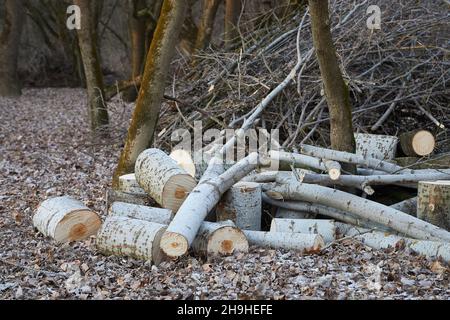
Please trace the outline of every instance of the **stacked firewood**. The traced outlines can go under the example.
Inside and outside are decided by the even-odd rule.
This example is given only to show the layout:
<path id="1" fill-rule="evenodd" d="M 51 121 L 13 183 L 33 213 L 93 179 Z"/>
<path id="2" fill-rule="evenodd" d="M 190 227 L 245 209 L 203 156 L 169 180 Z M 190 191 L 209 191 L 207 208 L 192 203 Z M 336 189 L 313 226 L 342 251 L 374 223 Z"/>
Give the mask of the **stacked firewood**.
<path id="1" fill-rule="evenodd" d="M 60 242 L 79 240 L 96 234 L 96 247 L 105 254 L 123 255 L 151 261 L 156 264 L 167 258 L 175 259 L 192 252 L 201 256 L 224 255 L 248 251 L 249 245 L 299 251 L 305 253 L 317 253 L 343 238 L 354 238 L 375 249 L 404 247 L 430 258 L 440 258 L 450 262 L 450 172 L 448 158 L 441 155 L 413 165 L 399 166 L 396 156 L 398 144 L 405 154 L 411 156 L 427 156 L 433 151 L 434 138 L 428 131 L 419 131 L 404 133 L 399 137 L 363 134 L 356 134 L 357 150 L 354 154 L 308 145 L 301 145 L 299 154 L 273 150 L 267 155 L 252 153 L 225 170 L 219 151 L 201 171 L 199 183 L 195 181 L 196 167 L 186 154 L 175 152 L 170 156 L 158 149 L 146 149 L 137 159 L 135 173 L 120 177 L 119 189 L 110 194 L 109 214 L 102 225 L 99 217 L 80 202 L 70 197 L 55 198 L 44 201 L 38 209 L 33 221 L 38 230 Z M 374 185 L 397 185 L 417 190 L 417 197 L 389 206 L 366 199 L 374 193 Z M 349 174 L 340 168 L 343 163 L 357 166 L 357 174 Z M 263 225 L 266 204 L 273 214 L 269 227 Z M 150 197 L 159 207 L 147 206 Z M 284 170 L 271 171 L 275 164 Z M 440 165 L 434 170 L 433 163 Z M 447 169 L 443 168 L 447 158 Z M 185 170 L 187 162 L 189 170 Z"/>

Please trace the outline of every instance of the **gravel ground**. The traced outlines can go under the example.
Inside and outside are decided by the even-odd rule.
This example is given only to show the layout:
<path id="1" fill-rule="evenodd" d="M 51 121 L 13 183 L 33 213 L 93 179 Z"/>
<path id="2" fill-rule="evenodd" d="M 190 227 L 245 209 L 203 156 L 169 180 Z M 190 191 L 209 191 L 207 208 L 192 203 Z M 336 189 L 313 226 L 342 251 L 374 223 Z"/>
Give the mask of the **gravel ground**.
<path id="1" fill-rule="evenodd" d="M 118 128 L 109 139 L 92 139 L 88 130 L 84 91 L 77 89 L 27 89 L 20 99 L 0 99 L 0 298 L 7 299 L 244 299 L 450 299 L 449 267 L 440 262 L 434 262 L 404 251 L 374 251 L 353 240 L 343 241 L 327 249 L 321 255 L 303 256 L 297 253 L 253 248 L 250 253 L 209 261 L 189 256 L 176 263 L 166 262 L 157 267 L 133 259 L 103 256 L 96 251 L 93 238 L 73 244 L 56 245 L 36 232 L 32 226 L 32 215 L 39 203 L 48 197 L 68 194 L 80 199 L 105 217 L 105 192 L 121 147 L 120 142 L 126 129 L 131 107 L 117 102 L 110 104 L 111 121 Z"/>

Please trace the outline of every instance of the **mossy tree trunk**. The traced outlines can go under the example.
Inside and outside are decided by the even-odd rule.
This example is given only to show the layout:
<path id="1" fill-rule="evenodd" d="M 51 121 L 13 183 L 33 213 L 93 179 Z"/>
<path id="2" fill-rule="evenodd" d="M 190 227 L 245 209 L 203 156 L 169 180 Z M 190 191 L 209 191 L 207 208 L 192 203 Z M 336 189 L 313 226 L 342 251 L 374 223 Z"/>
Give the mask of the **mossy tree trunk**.
<path id="1" fill-rule="evenodd" d="M 241 0 L 226 0 L 225 9 L 225 23 L 224 40 L 226 49 L 231 49 L 235 45 L 239 39 L 239 32 L 238 27 L 240 14 L 242 9 L 242 4 Z"/>
<path id="2" fill-rule="evenodd" d="M 348 88 L 344 80 L 340 70 L 335 47 L 333 43 L 330 26 L 330 20 L 328 6 L 328 0 L 309 0 L 309 5 L 311 17 L 311 21 L 313 40 L 320 68 L 326 98 L 330 115 L 330 137 L 332 148 L 336 150 L 355 153 L 355 142 L 352 125 L 351 107 Z"/>
<path id="3" fill-rule="evenodd" d="M 210 43 L 214 25 L 216 14 L 219 6 L 222 1 L 218 0 L 203 0 L 203 9 L 199 27 L 198 30 L 195 46 L 195 50 L 204 50 Z"/>
<path id="4" fill-rule="evenodd" d="M 18 65 L 18 59 L 20 40 L 22 32 L 23 21 L 25 17 L 23 4 L 22 0 L 5 0 L 4 4 L 5 8 L 4 26 L 0 35 L 0 96 L 17 96 L 21 95 L 21 85 L 19 80 L 17 71 Z"/>
<path id="5" fill-rule="evenodd" d="M 134 165 L 139 154 L 151 145 L 158 120 L 160 109 L 171 61 L 177 44 L 184 19 L 187 6 L 187 1 L 169 0 L 165 0 L 163 5 L 158 23 L 146 61 L 141 86 L 125 144 L 120 157 L 118 165 L 114 173 L 113 182 L 114 189 L 118 182 L 118 177 L 127 173 L 134 172 Z"/>
<path id="6" fill-rule="evenodd" d="M 104 90 L 103 77 L 97 43 L 97 27 L 99 16 L 99 12 L 98 3 L 87 0 L 74 0 L 74 4 L 79 6 L 81 11 L 81 29 L 77 31 L 78 39 L 84 70 L 88 95 L 89 113 L 91 129 L 96 132 L 103 126 L 108 125 L 108 114 L 104 98 Z"/>

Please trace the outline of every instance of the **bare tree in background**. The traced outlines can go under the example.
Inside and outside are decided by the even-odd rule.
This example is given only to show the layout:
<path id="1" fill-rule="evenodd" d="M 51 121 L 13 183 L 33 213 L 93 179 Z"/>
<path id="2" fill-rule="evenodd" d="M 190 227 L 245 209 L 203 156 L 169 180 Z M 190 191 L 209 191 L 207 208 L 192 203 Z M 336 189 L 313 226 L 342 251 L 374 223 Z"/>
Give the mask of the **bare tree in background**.
<path id="1" fill-rule="evenodd" d="M 330 136 L 332 148 L 336 150 L 351 152 L 355 152 L 355 143 L 352 122 L 351 107 L 348 87 L 344 81 L 340 70 L 335 47 L 333 43 L 330 26 L 330 20 L 328 6 L 328 0 L 309 0 L 309 5 L 311 17 L 311 23 L 313 40 L 319 64 L 330 115 Z"/>
<path id="2" fill-rule="evenodd" d="M 203 4 L 202 13 L 200 21 L 200 27 L 199 25 L 195 46 L 195 50 L 204 50 L 210 43 L 213 30 L 214 24 L 215 19 L 218 8 L 222 0 L 203 0 Z"/>
<path id="3" fill-rule="evenodd" d="M 23 20 L 25 18 L 23 4 L 22 0 L 5 0 L 5 16 L 3 29 L 0 35 L 0 96 L 17 96 L 21 95 L 21 85 L 17 74 L 18 60 L 20 40 L 22 32 Z"/>
<path id="4" fill-rule="evenodd" d="M 171 0 L 165 0 L 161 12 L 156 29 L 146 61 L 141 87 L 129 129 L 127 138 L 119 160 L 118 165 L 114 173 L 113 182 L 113 187 L 117 187 L 118 177 L 124 174 L 134 172 L 134 164 L 139 154 L 151 145 L 159 117 L 160 108 L 169 71 L 170 65 L 179 37 L 186 13 L 187 1 Z"/>
<path id="5" fill-rule="evenodd" d="M 96 132 L 103 126 L 108 125 L 108 114 L 104 100 L 104 91 L 103 76 L 100 61 L 100 56 L 98 52 L 97 33 L 97 28 L 100 11 L 99 3 L 97 1 L 83 0 L 74 0 L 74 4 L 79 6 L 81 10 L 81 29 L 77 31 L 79 45 L 83 62 L 85 76 L 88 95 L 89 113 L 91 129 Z"/>
<path id="6" fill-rule="evenodd" d="M 225 47 L 229 49 L 235 45 L 239 38 L 239 34 L 238 27 L 239 19 L 242 8 L 242 4 L 241 0 L 226 0 L 225 9 L 225 26 L 224 37 Z"/>

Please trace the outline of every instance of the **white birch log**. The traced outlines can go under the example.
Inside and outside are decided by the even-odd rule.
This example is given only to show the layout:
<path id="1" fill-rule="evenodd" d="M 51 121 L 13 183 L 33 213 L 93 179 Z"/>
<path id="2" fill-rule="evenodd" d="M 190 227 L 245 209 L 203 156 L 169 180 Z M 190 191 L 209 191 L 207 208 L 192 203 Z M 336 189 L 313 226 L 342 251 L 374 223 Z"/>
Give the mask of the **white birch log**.
<path id="1" fill-rule="evenodd" d="M 128 194 L 147 195 L 147 194 L 140 186 L 137 181 L 134 173 L 131 174 L 123 175 L 119 177 L 118 187 L 117 191 L 123 192 Z"/>
<path id="2" fill-rule="evenodd" d="M 161 224 L 168 225 L 173 218 L 173 214 L 171 210 L 167 209 L 160 208 L 156 208 L 145 206 L 132 204 L 121 202 L 114 202 L 111 206 L 109 210 L 109 216 L 119 216 L 132 218 L 140 220 L 144 220 L 152 222 Z"/>
<path id="3" fill-rule="evenodd" d="M 368 157 L 383 160 L 390 160 L 394 158 L 396 154 L 398 142 L 398 138 L 394 136 L 384 135 L 367 134 L 363 133 L 355 133 L 356 149 L 356 154 L 368 159 Z"/>
<path id="4" fill-rule="evenodd" d="M 217 223 L 203 222 L 195 239 L 192 244 L 192 248 L 195 253 L 204 256 L 226 255 L 230 255 L 236 252 L 248 252 L 249 245 L 246 237 L 243 232 L 230 221 L 226 221 L 225 223 Z"/>
<path id="5" fill-rule="evenodd" d="M 413 216 L 417 216 L 417 197 L 415 197 L 400 202 L 392 205 L 390 207 L 408 214 Z"/>
<path id="6" fill-rule="evenodd" d="M 280 219 L 276 218 L 272 220 L 271 225 L 270 232 L 279 232 L 311 234 L 317 234 L 321 236 L 326 243 L 330 243 L 336 239 L 336 228 L 334 220 L 308 219 Z"/>
<path id="7" fill-rule="evenodd" d="M 419 182 L 417 208 L 417 217 L 447 230 L 450 230 L 450 180 L 445 181 L 423 181 Z"/>
<path id="8" fill-rule="evenodd" d="M 381 249 L 398 248 L 406 247 L 412 251 L 431 259 L 435 259 L 442 258 L 446 263 L 450 262 L 450 243 L 446 242 L 422 240 L 418 240 L 385 233 L 376 231 L 371 231 L 367 229 L 355 227 L 338 223 L 337 224 L 339 232 L 349 237 L 352 237 L 360 241 L 369 247 L 379 250 Z"/>
<path id="9" fill-rule="evenodd" d="M 258 183 L 248 182 L 243 182 L 241 181 L 232 186 L 224 195 L 216 207 L 216 216 L 218 221 L 223 221 L 230 220 L 234 222 L 238 228 L 242 229 L 259 231 L 261 228 L 262 204 L 261 193 L 261 187 Z"/>
<path id="10" fill-rule="evenodd" d="M 126 217 L 112 216 L 106 219 L 101 228 L 97 236 L 96 245 L 99 251 L 105 254 L 110 255 L 127 256 L 153 262 L 156 266 L 162 261 L 163 255 L 160 249 L 159 244 L 161 237 L 167 226 L 160 224 Z"/>
<path id="11" fill-rule="evenodd" d="M 109 207 L 112 203 L 117 202 L 122 202 L 139 205 L 145 205 L 149 204 L 151 200 L 147 193 L 144 194 L 128 193 L 116 190 L 110 189 L 108 189 L 106 195 L 106 199 L 107 207 Z"/>
<path id="12" fill-rule="evenodd" d="M 435 145 L 435 139 L 433 135 L 429 131 L 423 130 L 417 130 L 413 131 L 404 133 L 399 136 L 401 147 L 403 152 L 408 156 L 414 157 L 415 156 L 425 156 L 430 154 L 433 152 Z"/>
<path id="13" fill-rule="evenodd" d="M 178 166 L 184 170 L 193 177 L 197 176 L 196 175 L 196 167 L 192 158 L 189 152 L 185 150 L 181 149 L 177 149 L 177 150 L 172 151 L 170 155 L 169 156 L 176 162 Z"/>
<path id="14" fill-rule="evenodd" d="M 325 246 L 324 241 L 320 235 L 314 234 L 291 233 L 281 232 L 269 232 L 245 230 L 242 232 L 244 232 L 250 245 L 254 245 L 262 247 L 267 247 L 275 249 L 296 250 L 306 253 L 315 253 Z"/>
<path id="15" fill-rule="evenodd" d="M 445 230 L 426 222 L 384 205 L 338 190 L 316 185 L 304 184 L 292 182 L 292 183 L 281 185 L 263 185 L 263 190 L 272 190 L 282 195 L 284 199 L 311 202 L 335 208 L 369 220 L 388 227 L 398 232 L 414 238 L 426 240 L 439 240 L 450 241 L 450 233 Z"/>
<path id="16" fill-rule="evenodd" d="M 84 239 L 92 235 L 96 234 L 101 225 L 101 220 L 97 214 L 92 211 L 81 202 L 71 197 L 65 196 L 48 199 L 42 202 L 33 217 L 33 224 L 40 232 L 46 236 L 53 238 L 56 242 L 61 243 L 75 241 Z"/>
<path id="17" fill-rule="evenodd" d="M 328 174 L 331 180 L 338 180 L 341 175 L 341 166 L 338 162 L 330 160 L 325 160 L 324 163 L 326 168 L 328 172 Z"/>
<path id="18" fill-rule="evenodd" d="M 164 234 L 161 241 L 161 248 L 170 258 L 175 258 L 186 254 L 196 235 L 203 221 L 207 215 L 219 201 L 221 196 L 233 185 L 256 168 L 260 161 L 258 154 L 252 153 L 219 176 L 200 184 L 191 192 Z"/>
<path id="19" fill-rule="evenodd" d="M 309 212 L 305 211 L 299 211 L 288 209 L 282 207 L 278 207 L 275 216 L 276 218 L 285 219 L 313 219 L 317 216 L 315 215 L 317 214 Z"/>
<path id="20" fill-rule="evenodd" d="M 158 149 L 147 149 L 139 155 L 136 161 L 135 170 L 136 178 L 139 184 L 157 203 L 163 207 L 172 210 L 175 214 L 183 202 L 196 185 L 195 179 L 184 170 L 177 166 L 174 160 L 172 159 L 162 151 Z"/>

